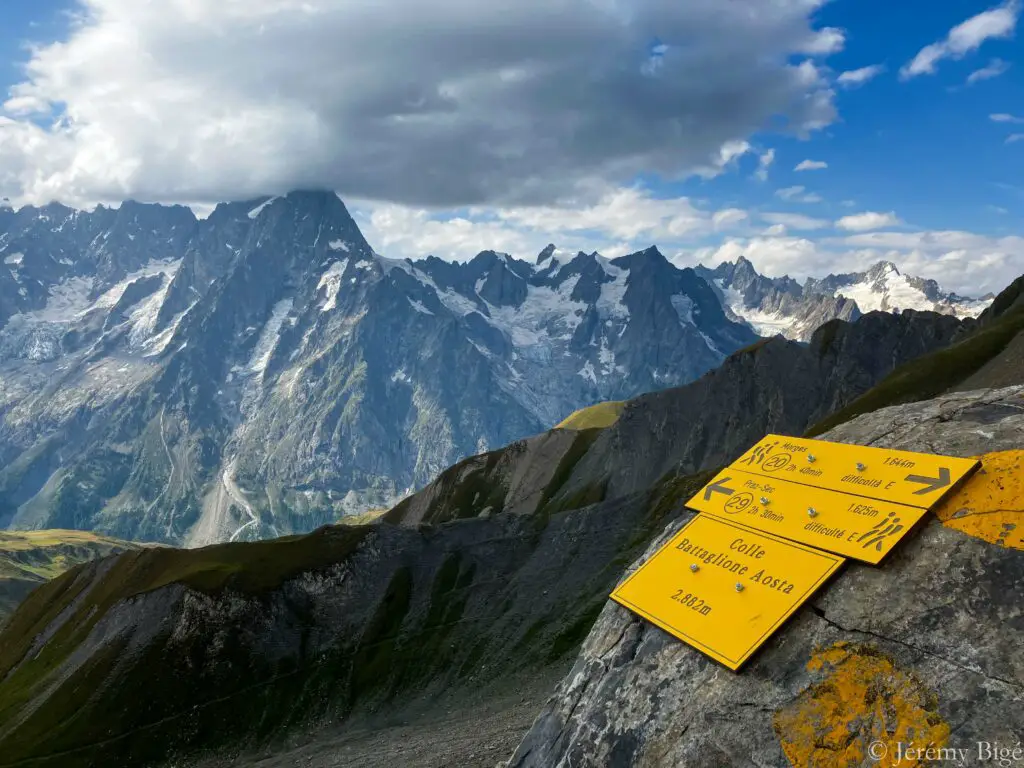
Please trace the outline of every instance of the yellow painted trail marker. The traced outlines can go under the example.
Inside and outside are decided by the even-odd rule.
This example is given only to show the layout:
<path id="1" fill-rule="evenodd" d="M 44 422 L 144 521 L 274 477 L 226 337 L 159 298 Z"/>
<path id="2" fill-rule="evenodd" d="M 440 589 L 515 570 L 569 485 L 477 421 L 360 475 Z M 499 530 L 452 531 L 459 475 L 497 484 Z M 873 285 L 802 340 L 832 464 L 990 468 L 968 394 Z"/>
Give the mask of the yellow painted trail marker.
<path id="1" fill-rule="evenodd" d="M 977 460 L 885 449 L 774 435 L 768 435 L 732 464 L 731 468 L 771 478 L 859 496 L 928 509 L 941 499 L 960 481 L 978 467 Z"/>
<path id="2" fill-rule="evenodd" d="M 845 494 L 727 468 L 686 505 L 690 508 L 822 549 L 877 565 L 926 513 L 927 509 Z"/>
<path id="3" fill-rule="evenodd" d="M 794 613 L 845 562 L 844 558 L 711 516 L 697 515 L 611 594 L 611 598 L 734 671 L 739 669 L 788 617 Z"/>
<path id="4" fill-rule="evenodd" d="M 980 457 L 982 464 L 981 469 L 936 508 L 935 513 L 945 526 L 997 545 L 1024 551 L 1024 450 L 1013 450 L 986 454 Z"/>

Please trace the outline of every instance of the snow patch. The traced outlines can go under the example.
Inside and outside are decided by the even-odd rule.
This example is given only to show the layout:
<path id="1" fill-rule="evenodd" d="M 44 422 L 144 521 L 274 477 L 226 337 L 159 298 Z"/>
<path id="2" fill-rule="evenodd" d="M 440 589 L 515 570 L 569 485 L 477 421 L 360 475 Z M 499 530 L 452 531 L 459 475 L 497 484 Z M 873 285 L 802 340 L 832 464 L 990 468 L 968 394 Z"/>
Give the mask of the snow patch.
<path id="1" fill-rule="evenodd" d="M 265 208 L 280 198 L 278 197 L 273 197 L 249 211 L 248 216 L 252 220 L 256 219 Z"/>
<path id="2" fill-rule="evenodd" d="M 763 337 L 773 337 L 780 334 L 787 338 L 794 339 L 799 338 L 799 324 L 796 318 L 786 316 L 779 312 L 769 313 L 759 310 L 746 308 L 742 294 L 735 288 L 722 288 L 726 303 L 731 311 L 738 317 L 742 318 L 759 335 Z"/>
<path id="3" fill-rule="evenodd" d="M 173 338 L 181 322 L 188 313 L 198 304 L 198 300 L 191 304 L 188 308 L 174 317 L 168 327 L 158 334 L 147 339 L 143 342 L 142 346 L 144 350 L 144 357 L 153 357 L 162 354 Z"/>
<path id="4" fill-rule="evenodd" d="M 335 309 L 337 296 L 340 289 L 341 281 L 341 277 L 345 267 L 345 263 L 341 261 L 336 261 L 331 263 L 327 270 L 322 274 L 317 287 L 317 291 L 326 287 L 326 301 L 323 307 L 321 307 L 321 312 L 326 312 Z"/>
<path id="5" fill-rule="evenodd" d="M 575 276 L 554 289 L 544 286 L 527 286 L 527 298 L 519 307 L 509 306 L 498 307 L 489 305 L 492 324 L 504 332 L 516 347 L 525 348 L 542 345 L 550 347 L 555 339 L 570 336 L 579 325 L 586 308 L 586 303 L 573 301 L 570 297 L 580 277 Z"/>
<path id="6" fill-rule="evenodd" d="M 266 368 L 279 340 L 279 333 L 282 326 L 293 305 L 293 300 L 289 298 L 278 301 L 273 308 L 270 317 L 264 326 L 250 359 L 246 366 L 247 370 L 252 373 L 261 374 Z"/>
<path id="7" fill-rule="evenodd" d="M 9 265 L 20 266 L 23 262 L 24 254 L 19 252 L 7 255 L 4 259 L 4 264 Z"/>
<path id="8" fill-rule="evenodd" d="M 410 305 L 418 312 L 427 315 L 432 316 L 435 314 L 427 308 L 427 307 L 417 300 L 412 299 L 408 298 Z"/>
<path id="9" fill-rule="evenodd" d="M 479 310 L 479 308 L 474 302 L 462 295 L 452 290 L 441 291 L 430 281 L 443 305 L 460 317 Z"/>
<path id="10" fill-rule="evenodd" d="M 614 278 L 612 282 L 602 284 L 601 293 L 596 304 L 601 317 L 619 320 L 628 320 L 629 312 L 624 300 L 629 275 L 628 271 L 615 266 L 601 258 L 599 262 L 606 273 Z"/>
<path id="11" fill-rule="evenodd" d="M 337 251 L 350 252 L 350 244 L 344 241 L 340 240 L 335 240 L 330 242 L 329 243 L 329 249 L 333 251 Z"/>
<path id="12" fill-rule="evenodd" d="M 583 367 L 577 372 L 579 376 L 591 382 L 596 385 L 597 383 L 597 378 L 592 363 L 588 360 Z"/>
<path id="13" fill-rule="evenodd" d="M 723 352 L 719 349 L 712 339 L 705 333 L 703 331 L 699 331 L 701 336 L 711 351 L 723 357 L 725 356 Z"/>
<path id="14" fill-rule="evenodd" d="M 130 284 L 140 279 L 154 276 L 160 274 L 164 275 L 168 285 L 177 272 L 182 260 L 167 260 L 152 260 L 144 267 L 129 274 L 126 278 L 104 292 L 96 301 L 93 306 L 81 314 L 98 308 L 109 309 L 116 305 Z"/>
<path id="15" fill-rule="evenodd" d="M 693 317 L 694 302 L 688 295 L 682 294 L 671 295 L 671 302 L 679 317 L 682 323 L 689 325 L 695 325 Z"/>
<path id="16" fill-rule="evenodd" d="M 889 312 L 910 309 L 921 311 L 927 311 L 935 309 L 935 303 L 931 301 L 919 290 L 911 285 L 907 277 L 888 267 L 878 281 L 873 282 L 865 281 L 838 289 L 834 294 L 854 300 L 862 312 L 881 311 Z"/>

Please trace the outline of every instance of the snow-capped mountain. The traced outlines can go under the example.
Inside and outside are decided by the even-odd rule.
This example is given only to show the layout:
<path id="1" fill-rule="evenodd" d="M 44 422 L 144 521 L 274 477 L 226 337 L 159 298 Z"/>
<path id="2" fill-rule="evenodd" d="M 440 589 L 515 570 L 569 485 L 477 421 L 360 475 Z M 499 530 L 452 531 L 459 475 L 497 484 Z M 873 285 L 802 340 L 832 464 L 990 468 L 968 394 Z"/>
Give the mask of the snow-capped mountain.
<path id="1" fill-rule="evenodd" d="M 456 460 L 546 429 L 581 406 L 692 381 L 758 337 L 747 325 L 728 319 L 713 289 L 692 270 L 673 267 L 655 248 L 610 261 L 597 254 L 564 254 L 549 246 L 533 264 L 489 251 L 459 265 L 432 258 L 414 262 L 389 260 L 375 253 L 334 193 L 296 192 L 283 197 L 222 205 L 201 222 L 186 208 L 132 203 L 85 212 L 57 206 L 0 210 L 0 526 L 96 529 L 129 538 L 200 544 L 306 531 L 345 513 L 385 504 L 428 482 Z"/>
<path id="2" fill-rule="evenodd" d="M 803 285 L 789 277 L 769 278 L 758 273 L 750 261 L 741 256 L 735 263 L 725 262 L 714 269 L 698 266 L 696 272 L 711 284 L 720 298 L 730 318 L 745 321 L 761 336 L 782 335 L 792 339 L 807 340 L 820 325 L 834 318 L 853 320 L 866 312 L 881 311 L 898 313 L 906 309 L 935 312 L 964 318 L 977 316 L 992 302 L 992 295 L 975 300 L 944 292 L 935 281 L 905 275 L 891 262 L 881 261 L 865 272 L 833 275 L 820 279 L 809 278 Z"/>

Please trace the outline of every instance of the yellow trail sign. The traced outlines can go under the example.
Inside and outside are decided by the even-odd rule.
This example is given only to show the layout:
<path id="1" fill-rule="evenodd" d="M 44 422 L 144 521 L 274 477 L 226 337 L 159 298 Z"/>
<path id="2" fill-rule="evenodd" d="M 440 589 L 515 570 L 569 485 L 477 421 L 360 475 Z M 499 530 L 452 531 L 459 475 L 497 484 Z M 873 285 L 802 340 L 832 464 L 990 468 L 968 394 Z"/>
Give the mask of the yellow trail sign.
<path id="1" fill-rule="evenodd" d="M 690 508 L 822 549 L 877 565 L 926 513 L 926 509 L 840 493 L 740 471 L 730 467 L 723 471 L 687 504 Z"/>
<path id="2" fill-rule="evenodd" d="M 760 532 L 734 522 L 698 514 L 611 594 L 611 598 L 688 644 L 735 671 L 845 562 L 844 558 Z"/>
<path id="3" fill-rule="evenodd" d="M 854 495 L 928 509 L 978 466 L 978 460 L 958 458 L 773 435 L 768 435 L 732 464 L 731 468 L 763 476 Z"/>

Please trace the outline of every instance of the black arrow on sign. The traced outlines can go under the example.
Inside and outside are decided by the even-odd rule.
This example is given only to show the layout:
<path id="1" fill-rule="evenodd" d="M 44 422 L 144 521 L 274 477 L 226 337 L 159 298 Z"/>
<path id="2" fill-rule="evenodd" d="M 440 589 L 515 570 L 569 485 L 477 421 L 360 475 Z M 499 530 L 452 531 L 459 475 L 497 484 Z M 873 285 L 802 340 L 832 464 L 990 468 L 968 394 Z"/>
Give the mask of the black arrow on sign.
<path id="1" fill-rule="evenodd" d="M 912 483 L 919 483 L 927 485 L 913 493 L 916 495 L 923 495 L 948 486 L 951 481 L 950 469 L 944 467 L 940 467 L 937 478 L 917 475 L 908 475 L 905 480 Z"/>
<path id="2" fill-rule="evenodd" d="M 732 478 L 726 477 L 706 487 L 704 494 L 704 501 L 710 501 L 712 493 L 722 493 L 728 495 L 732 495 L 735 491 L 723 485 Z"/>

